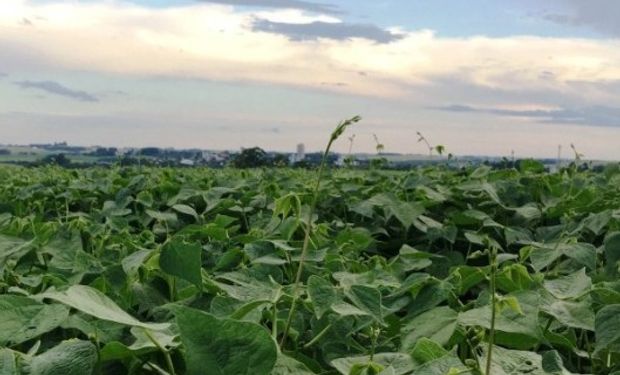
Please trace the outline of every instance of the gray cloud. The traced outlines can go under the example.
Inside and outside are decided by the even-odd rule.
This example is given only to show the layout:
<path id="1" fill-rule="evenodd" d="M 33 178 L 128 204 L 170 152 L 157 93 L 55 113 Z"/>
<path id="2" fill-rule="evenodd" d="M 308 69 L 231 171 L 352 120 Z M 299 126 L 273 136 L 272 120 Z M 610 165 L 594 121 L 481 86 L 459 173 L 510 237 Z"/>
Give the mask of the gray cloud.
<path id="1" fill-rule="evenodd" d="M 81 101 L 90 102 L 99 102 L 98 98 L 84 91 L 74 90 L 53 81 L 19 81 L 13 83 L 23 89 L 35 89 L 42 90 L 48 93 L 52 94 L 66 97 Z"/>
<path id="2" fill-rule="evenodd" d="M 456 104 L 455 105 L 428 107 L 431 109 L 442 111 L 461 113 L 478 113 L 489 114 L 499 116 L 532 118 L 544 123 L 551 123 L 574 124 L 594 126 L 620 127 L 620 108 L 615 107 L 595 106 L 571 109 L 566 108 L 547 110 L 513 110 L 497 108 L 490 108 L 476 107 Z"/>
<path id="3" fill-rule="evenodd" d="M 1 72 L 0 73 L 0 79 L 4 77 L 7 77 L 8 75 L 8 74 Z"/>
<path id="4" fill-rule="evenodd" d="M 205 2 L 237 6 L 247 6 L 271 8 L 298 9 L 319 13 L 338 14 L 343 12 L 335 5 L 323 3 L 317 3 L 300 0 L 201 0 Z"/>
<path id="5" fill-rule="evenodd" d="M 543 17 L 547 20 L 560 24 L 575 26 L 588 27 L 598 32 L 616 37 L 620 37 L 620 22 L 618 22 L 618 16 L 620 13 L 620 1 L 614 0 L 564 0 L 560 2 L 556 2 L 564 9 L 560 11 L 546 12 Z"/>
<path id="6" fill-rule="evenodd" d="M 321 38 L 325 38 L 339 40 L 345 40 L 353 38 L 362 38 L 374 41 L 378 43 L 387 43 L 403 38 L 398 34 L 394 34 L 377 26 L 370 24 L 332 23 L 316 21 L 311 23 L 303 24 L 298 24 L 274 22 L 262 19 L 258 19 L 254 22 L 252 27 L 254 31 L 260 31 L 281 34 L 285 35 L 293 40 L 315 40 Z"/>

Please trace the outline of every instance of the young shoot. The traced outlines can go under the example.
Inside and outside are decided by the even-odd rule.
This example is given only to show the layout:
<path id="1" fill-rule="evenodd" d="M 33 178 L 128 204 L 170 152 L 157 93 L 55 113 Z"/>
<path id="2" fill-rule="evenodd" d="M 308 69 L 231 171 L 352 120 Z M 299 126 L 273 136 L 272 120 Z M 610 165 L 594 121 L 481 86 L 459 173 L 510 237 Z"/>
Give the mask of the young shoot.
<path id="1" fill-rule="evenodd" d="M 416 133 L 418 136 L 418 143 L 421 142 L 425 143 L 429 151 L 429 157 L 432 157 L 433 151 L 434 148 L 422 134 L 421 132 L 417 131 Z M 443 153 L 443 148 L 442 151 Z"/>
<path id="2" fill-rule="evenodd" d="M 385 147 L 379 140 L 376 134 L 373 133 L 373 136 L 376 144 L 376 148 L 377 154 L 381 154 L 384 151 Z"/>
<path id="3" fill-rule="evenodd" d="M 309 246 L 310 238 L 312 231 L 312 220 L 316 208 L 322 176 L 325 168 L 329 153 L 333 143 L 343 134 L 346 128 L 360 121 L 361 116 L 355 116 L 351 118 L 340 122 L 331 134 L 328 142 L 323 154 L 319 168 L 317 172 L 317 176 L 312 195 L 312 199 L 305 225 L 305 234 L 303 242 L 301 255 L 300 257 L 292 292 L 292 300 L 291 305 L 280 343 L 280 347 L 283 348 L 296 310 L 296 306 L 298 301 L 300 284 L 304 265 L 306 259 Z"/>

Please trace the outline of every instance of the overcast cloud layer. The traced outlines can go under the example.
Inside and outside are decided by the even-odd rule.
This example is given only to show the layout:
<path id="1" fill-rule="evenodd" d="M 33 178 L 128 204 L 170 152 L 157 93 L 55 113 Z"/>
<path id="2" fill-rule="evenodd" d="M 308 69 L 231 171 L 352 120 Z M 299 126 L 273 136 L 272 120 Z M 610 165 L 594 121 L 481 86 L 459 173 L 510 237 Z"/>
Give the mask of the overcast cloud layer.
<path id="1" fill-rule="evenodd" d="M 587 26 L 605 36 L 593 37 L 519 35 L 445 37 L 438 31 L 393 25 L 388 27 L 350 17 L 342 5 L 280 0 L 214 0 L 176 6 L 154 8 L 122 2 L 45 2 L 22 0 L 2 0 L 0 6 L 0 96 L 5 99 L 0 109 L 0 137 L 7 139 L 10 120 L 31 128 L 40 128 L 38 136 L 52 141 L 67 137 L 56 117 L 126 119 L 126 131 L 149 131 L 148 139 L 153 143 L 217 148 L 221 145 L 236 147 L 228 131 L 214 125 L 196 126 L 202 121 L 221 121 L 230 129 L 252 129 L 266 134 L 259 147 L 291 150 L 300 139 L 307 139 L 309 148 L 320 149 L 326 126 L 346 116 L 361 113 L 368 128 L 360 128 L 357 151 L 372 151 L 372 132 L 384 137 L 389 151 L 416 152 L 414 133 L 419 130 L 458 153 L 498 154 L 497 143 L 504 143 L 502 150 L 519 149 L 524 154 L 551 155 L 559 142 L 567 142 L 568 126 L 588 134 L 607 132 L 582 152 L 593 157 L 620 158 L 620 153 L 603 143 L 620 132 L 620 40 L 607 13 L 617 8 L 616 3 L 595 0 L 587 10 L 580 2 L 571 0 L 552 10 L 526 10 L 542 22 L 570 24 L 577 28 Z M 182 144 L 170 138 L 168 126 L 204 133 L 200 144 L 195 137 L 184 137 Z M 470 143 L 462 145 L 463 132 L 478 132 Z M 94 137 L 107 144 L 121 143 L 116 137 Z M 540 132 L 533 129 L 544 129 L 547 139 L 532 141 Z M 270 102 L 256 100 L 247 92 L 270 98 Z M 44 126 L 47 117 L 54 130 Z"/>

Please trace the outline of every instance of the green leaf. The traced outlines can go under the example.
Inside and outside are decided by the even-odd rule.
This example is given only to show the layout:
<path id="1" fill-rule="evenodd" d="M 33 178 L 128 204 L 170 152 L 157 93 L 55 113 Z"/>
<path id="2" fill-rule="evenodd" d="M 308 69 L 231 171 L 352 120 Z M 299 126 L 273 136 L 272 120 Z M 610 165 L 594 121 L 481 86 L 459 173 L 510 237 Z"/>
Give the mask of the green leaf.
<path id="1" fill-rule="evenodd" d="M 522 314 L 512 309 L 503 309 L 496 317 L 495 328 L 499 333 L 503 333 L 503 336 L 498 334 L 498 342 L 506 340 L 509 341 L 502 344 L 517 348 L 529 346 L 540 339 L 541 335 L 538 323 L 539 299 L 538 294 L 531 292 L 517 292 L 507 295 L 507 297 L 515 296 L 523 312 Z M 466 326 L 478 326 L 486 329 L 490 329 L 491 324 L 491 306 L 487 305 L 479 308 L 475 308 L 459 314 L 458 319 L 459 324 Z"/>
<path id="2" fill-rule="evenodd" d="M 467 369 L 459 359 L 458 357 L 451 355 L 447 355 L 431 361 L 430 361 L 415 369 L 414 375 L 447 375 L 454 374 L 455 372 L 461 375 L 470 375 L 473 373 Z M 495 375 L 497 374 L 491 373 Z"/>
<path id="3" fill-rule="evenodd" d="M 554 296 L 560 299 L 565 299 L 578 298 L 591 290 L 592 284 L 590 277 L 587 276 L 585 272 L 585 268 L 582 269 L 569 275 L 551 280 L 544 280 L 544 288 Z"/>
<path id="4" fill-rule="evenodd" d="M 32 241 L 27 242 L 19 238 L 11 237 L 0 234 L 0 272 L 2 272 L 7 262 L 12 261 L 17 261 L 28 252 L 32 249 Z"/>
<path id="5" fill-rule="evenodd" d="M 18 359 L 13 351 L 7 348 L 2 348 L 0 351 L 0 375 L 20 375 L 17 363 Z"/>
<path id="6" fill-rule="evenodd" d="M 270 375 L 314 375 L 315 373 L 310 370 L 306 365 L 300 362 L 295 359 L 280 353 L 277 358 L 275 366 Z"/>
<path id="7" fill-rule="evenodd" d="M 444 349 L 441 345 L 437 343 L 432 340 L 426 338 L 422 338 L 418 340 L 411 352 L 411 356 L 415 363 L 420 364 L 420 365 L 440 358 L 448 354 L 448 351 Z"/>
<path id="8" fill-rule="evenodd" d="M 50 269 L 59 273 L 76 278 L 79 281 L 84 273 L 100 273 L 102 269 L 100 261 L 91 254 L 84 251 L 79 233 L 73 233 L 65 234 L 63 233 L 56 236 L 50 243 L 43 247 L 42 252 L 53 256 L 48 265 Z"/>
<path id="9" fill-rule="evenodd" d="M 363 285 L 353 285 L 350 290 L 345 292 L 347 296 L 356 307 L 372 316 L 377 322 L 384 324 L 381 300 L 381 294 L 377 288 L 375 288 Z"/>
<path id="10" fill-rule="evenodd" d="M 199 216 L 195 209 L 190 206 L 183 204 L 176 204 L 172 206 L 172 209 L 180 213 L 191 216 L 198 221 L 199 220 Z"/>
<path id="11" fill-rule="evenodd" d="M 604 251 L 606 260 L 605 267 L 606 273 L 611 276 L 616 276 L 619 274 L 620 248 L 620 232 L 615 232 L 607 236 L 604 245 Z"/>
<path id="12" fill-rule="evenodd" d="M 0 347 L 9 344 L 15 345 L 39 336 L 61 325 L 63 321 L 69 316 L 69 311 L 65 306 L 54 304 L 50 305 L 41 303 L 26 297 L 10 295 L 0 295 Z"/>
<path id="13" fill-rule="evenodd" d="M 166 329 L 170 325 L 167 323 L 145 323 L 138 320 L 123 310 L 113 301 L 98 290 L 88 286 L 80 285 L 74 285 L 63 291 L 49 290 L 35 297 L 51 299 L 57 301 L 100 319 L 114 322 L 131 326 L 141 327 L 154 330 Z"/>
<path id="14" fill-rule="evenodd" d="M 76 340 L 63 341 L 63 342 L 51 349 L 33 358 L 29 365 L 29 370 L 31 374 L 44 375 L 84 375 L 93 373 L 97 362 L 97 349 L 94 344 L 88 341 Z"/>
<path id="15" fill-rule="evenodd" d="M 560 300 L 548 295 L 548 297 L 543 299 L 540 308 L 542 311 L 554 317 L 562 324 L 568 327 L 578 328 L 588 330 L 594 332 L 595 316 L 591 306 L 591 299 L 585 299 L 578 301 L 572 301 Z"/>
<path id="16" fill-rule="evenodd" d="M 333 286 L 325 278 L 312 275 L 308 280 L 307 290 L 312 302 L 313 309 L 317 319 L 321 319 L 324 314 L 331 309 L 332 304 L 337 301 L 337 296 Z"/>
<path id="17" fill-rule="evenodd" d="M 457 312 L 446 306 L 442 306 L 430 310 L 419 315 L 408 322 L 401 329 L 401 350 L 408 353 L 419 340 L 426 337 L 442 345 L 446 345 L 454 333 L 457 325 Z"/>
<path id="18" fill-rule="evenodd" d="M 337 302 L 331 305 L 331 310 L 342 316 L 366 316 L 371 315 L 365 311 L 360 309 L 355 306 L 345 302 Z"/>
<path id="19" fill-rule="evenodd" d="M 409 355 L 402 353 L 380 353 L 373 356 L 372 362 L 380 365 L 386 369 L 391 367 L 394 371 L 394 375 L 404 375 L 410 373 L 413 369 L 413 363 Z M 354 367 L 365 366 L 370 363 L 370 356 L 358 356 L 354 357 L 349 357 L 332 360 L 331 363 L 342 375 L 349 375 Z"/>
<path id="20" fill-rule="evenodd" d="M 178 306 L 173 309 L 175 314 L 186 356 L 187 374 L 204 374 L 206 369 L 213 375 L 244 375 L 248 374 L 269 375 L 272 371 L 276 363 L 278 350 L 275 343 L 267 331 L 257 324 L 227 319 L 219 319 L 205 312 L 185 307 Z"/>
<path id="21" fill-rule="evenodd" d="M 540 271 L 544 268 L 549 266 L 558 259 L 563 256 L 571 258 L 580 264 L 592 270 L 596 268 L 596 249 L 593 245 L 586 243 L 552 243 L 548 244 L 534 244 L 530 255 L 530 259 L 533 267 L 536 271 Z"/>
<path id="22" fill-rule="evenodd" d="M 491 363 L 491 369 L 490 373 L 494 375 L 513 375 L 517 374 L 540 375 L 570 375 L 571 373 L 565 369 L 557 353 L 546 354 L 544 357 L 535 352 L 512 350 L 507 349 L 494 345 Z M 481 367 L 486 368 L 486 347 L 484 347 L 484 352 L 479 358 Z"/>
<path id="23" fill-rule="evenodd" d="M 534 285 L 534 281 L 530 275 L 526 267 L 521 264 L 511 264 L 501 269 L 496 276 L 496 280 L 498 288 L 506 292 L 513 292 L 523 290 L 529 290 Z"/>
<path id="24" fill-rule="evenodd" d="M 620 304 L 615 304 L 613 305 L 609 305 L 604 307 L 596 313 L 595 320 L 595 330 L 596 342 L 595 346 L 596 352 L 600 352 L 602 350 L 607 350 L 616 352 L 620 351 Z"/>
<path id="25" fill-rule="evenodd" d="M 159 259 L 159 263 L 162 270 L 170 275 L 178 277 L 188 281 L 201 288 L 202 286 L 202 276 L 201 271 L 202 261 L 201 257 L 202 251 L 202 246 L 198 243 L 187 243 L 177 239 L 173 240 L 165 244 L 162 249 Z"/>

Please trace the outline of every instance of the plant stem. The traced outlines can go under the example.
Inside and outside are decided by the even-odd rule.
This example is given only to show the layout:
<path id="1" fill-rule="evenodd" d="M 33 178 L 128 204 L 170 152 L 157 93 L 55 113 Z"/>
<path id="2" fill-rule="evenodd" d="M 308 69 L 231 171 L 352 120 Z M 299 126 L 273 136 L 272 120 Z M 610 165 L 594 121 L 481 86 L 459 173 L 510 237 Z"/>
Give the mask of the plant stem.
<path id="1" fill-rule="evenodd" d="M 490 258 L 491 268 L 490 282 L 491 302 L 491 321 L 488 342 L 487 356 L 486 363 L 485 375 L 491 375 L 491 366 L 492 356 L 494 341 L 495 331 L 496 309 L 496 270 L 497 266 L 496 261 L 496 249 L 492 247 L 489 254 Z"/>
<path id="2" fill-rule="evenodd" d="M 311 204 L 306 221 L 305 235 L 298 267 L 294 283 L 293 292 L 293 299 L 287 319 L 280 344 L 281 348 L 284 346 L 296 308 L 301 278 L 303 272 L 303 268 L 307 254 L 312 228 L 312 218 L 314 215 L 322 176 L 326 163 L 327 156 L 331 147 L 333 141 L 331 138 L 323 155 L 319 169 L 317 173 L 317 179 L 313 191 Z"/>
<path id="3" fill-rule="evenodd" d="M 293 288 L 293 298 L 285 326 L 280 344 L 280 348 L 284 347 L 296 308 L 297 304 L 301 278 L 306 257 L 309 245 L 312 228 L 312 220 L 316 207 L 321 180 L 326 165 L 329 152 L 334 141 L 343 133 L 347 126 L 359 121 L 361 119 L 358 115 L 352 118 L 341 122 L 332 133 L 325 150 L 322 156 L 321 163 L 318 170 L 316 183 L 313 190 L 311 203 L 306 222 L 305 235 Z"/>
<path id="4" fill-rule="evenodd" d="M 272 314 L 273 312 L 272 327 L 272 336 L 274 340 L 277 340 L 277 302 L 274 302 L 272 307 L 273 309 Z"/>
<path id="5" fill-rule="evenodd" d="M 169 352 L 163 347 L 161 345 L 152 335 L 148 329 L 144 329 L 145 334 L 154 345 L 161 351 L 164 356 L 168 370 L 169 371 L 171 375 L 176 375 L 173 363 Z"/>
<path id="6" fill-rule="evenodd" d="M 330 322 L 326 327 L 322 330 L 310 341 L 303 346 L 304 349 L 306 349 L 310 347 L 320 340 L 324 335 L 328 332 L 332 325 Z"/>

